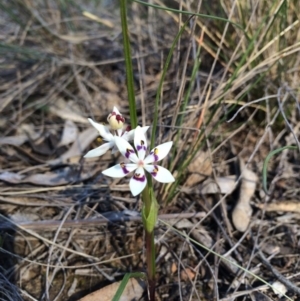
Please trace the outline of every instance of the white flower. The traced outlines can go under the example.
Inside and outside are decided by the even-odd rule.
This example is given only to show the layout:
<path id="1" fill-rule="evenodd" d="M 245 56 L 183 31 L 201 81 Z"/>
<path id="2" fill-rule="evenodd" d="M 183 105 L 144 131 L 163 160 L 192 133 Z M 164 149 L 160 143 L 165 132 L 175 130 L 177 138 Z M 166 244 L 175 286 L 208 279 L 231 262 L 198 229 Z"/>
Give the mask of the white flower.
<path id="1" fill-rule="evenodd" d="M 134 150 L 134 149 L 127 141 L 120 137 L 116 136 L 115 141 L 116 145 L 123 156 L 130 160 L 133 163 L 126 163 L 122 162 L 102 172 L 104 175 L 117 178 L 122 178 L 131 172 L 136 171 L 130 181 L 130 189 L 133 195 L 135 196 L 142 192 L 146 185 L 147 181 L 145 170 L 151 174 L 153 178 L 160 182 L 165 183 L 173 182 L 175 180 L 171 173 L 167 169 L 155 164 L 164 158 L 169 152 L 172 146 L 173 142 L 168 142 L 155 147 L 145 159 L 147 144 L 146 138 L 143 129 L 139 126 L 135 129 L 134 142 L 135 148 L 137 151 L 137 155 Z"/>
<path id="2" fill-rule="evenodd" d="M 112 154 L 117 153 L 118 149 L 115 144 L 115 137 L 119 137 L 118 136 L 123 138 L 127 141 L 129 141 L 133 140 L 134 136 L 134 131 L 136 130 L 127 131 L 123 132 L 123 130 L 119 128 L 116 132 L 116 135 L 113 135 L 109 130 L 107 126 L 95 122 L 90 118 L 88 119 L 92 126 L 98 131 L 100 135 L 106 143 L 105 143 L 98 147 L 89 151 L 84 157 L 86 158 L 90 158 L 94 157 L 101 156 L 106 153 L 109 149 L 112 149 Z M 142 127 L 142 129 L 144 133 L 148 130 L 149 126 L 145 126 L 147 127 Z"/>

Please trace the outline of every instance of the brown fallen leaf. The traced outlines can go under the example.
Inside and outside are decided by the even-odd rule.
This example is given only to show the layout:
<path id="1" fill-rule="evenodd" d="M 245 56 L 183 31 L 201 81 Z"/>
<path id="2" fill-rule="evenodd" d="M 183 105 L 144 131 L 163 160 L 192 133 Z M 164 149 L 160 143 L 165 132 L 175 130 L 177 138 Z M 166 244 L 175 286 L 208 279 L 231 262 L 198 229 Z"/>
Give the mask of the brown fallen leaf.
<path id="1" fill-rule="evenodd" d="M 0 174 L 0 180 L 10 183 L 14 184 L 18 184 L 19 183 L 23 180 L 24 176 L 17 173 L 5 171 Z"/>
<path id="2" fill-rule="evenodd" d="M 275 281 L 272 285 L 273 292 L 281 298 L 282 296 L 286 294 L 288 290 L 284 284 L 278 281 Z"/>
<path id="3" fill-rule="evenodd" d="M 175 262 L 173 262 L 171 266 L 171 273 L 174 274 L 177 270 L 177 266 Z"/>
<path id="4" fill-rule="evenodd" d="M 59 147 L 67 145 L 75 141 L 78 135 L 78 129 L 74 122 L 70 120 L 66 120 L 64 126 L 63 132 L 60 141 L 57 146 Z"/>
<path id="5" fill-rule="evenodd" d="M 186 281 L 190 280 L 190 281 L 194 279 L 196 274 L 194 271 L 189 268 L 184 268 L 186 269 L 182 270 L 180 274 L 181 274 L 181 279 L 182 281 Z"/>
<path id="6" fill-rule="evenodd" d="M 211 236 L 206 229 L 201 225 L 197 225 L 196 228 L 194 223 L 193 223 L 188 219 L 183 218 L 185 219 L 183 219 L 178 220 L 174 219 L 170 219 L 169 221 L 173 226 L 174 227 L 181 230 L 182 229 L 186 228 L 187 229 L 191 229 L 191 235 L 195 240 L 204 245 L 208 248 L 211 248 L 213 244 L 213 240 Z"/>
<path id="7" fill-rule="evenodd" d="M 64 99 L 60 98 L 55 101 L 55 103 L 51 104 L 49 108 L 49 111 L 53 114 L 60 117 L 65 120 L 69 120 L 75 122 L 83 123 L 84 124 L 88 124 L 88 122 L 87 118 L 83 117 L 81 114 L 80 108 L 75 105 L 73 101 L 66 102 Z"/>
<path id="8" fill-rule="evenodd" d="M 85 11 L 83 11 L 82 14 L 86 17 L 90 19 L 100 23 L 110 28 L 114 28 L 114 23 L 106 19 L 101 18 L 89 12 Z"/>
<path id="9" fill-rule="evenodd" d="M 208 179 L 202 183 L 202 187 L 201 192 L 203 194 L 214 194 L 219 193 L 224 194 L 228 194 L 232 193 L 234 189 L 235 189 L 237 184 L 236 177 L 235 175 L 228 175 L 230 176 L 222 177 L 216 177 L 215 181 L 211 180 L 213 179 Z"/>
<path id="10" fill-rule="evenodd" d="M 230 255 L 224 255 L 226 256 L 222 256 L 221 259 L 222 264 L 226 266 L 226 267 L 231 273 L 236 274 L 239 270 L 239 266 L 238 268 L 239 263 Z"/>
<path id="11" fill-rule="evenodd" d="M 200 182 L 212 174 L 212 164 L 208 153 L 207 152 L 199 151 L 194 158 L 188 167 L 188 170 L 190 174 L 185 184 L 189 187 L 194 185 Z"/>
<path id="12" fill-rule="evenodd" d="M 54 165 L 62 163 L 69 159 L 73 157 L 76 157 L 81 158 L 87 147 L 97 138 L 99 134 L 94 128 L 90 127 L 79 134 L 77 138 L 73 144 L 68 151 L 65 152 L 60 158 L 49 161 L 47 162 L 50 164 Z"/>
<path id="13" fill-rule="evenodd" d="M 244 167 L 242 162 L 241 164 L 242 176 L 240 192 L 238 201 L 233 211 L 232 216 L 232 220 L 234 225 L 237 230 L 241 232 L 245 232 L 250 222 L 251 217 L 252 213 L 252 208 L 250 204 L 250 201 L 254 193 L 256 188 L 257 176 L 254 172 Z"/>
<path id="14" fill-rule="evenodd" d="M 0 140 L 0 145 L 8 144 L 13 145 L 20 146 L 24 144 L 24 143 L 28 141 L 28 136 L 26 135 L 16 135 L 18 136 L 13 136 L 1 137 Z"/>
<path id="15" fill-rule="evenodd" d="M 34 140 L 34 141 L 39 139 L 44 136 L 44 134 L 42 130 L 37 130 L 35 125 L 31 123 L 22 123 L 17 129 L 17 135 L 24 135 L 27 137 L 27 141 L 29 139 Z"/>
<path id="16" fill-rule="evenodd" d="M 262 210 L 269 211 L 267 212 L 273 211 L 292 212 L 300 213 L 300 203 L 296 201 L 285 201 L 277 203 L 260 204 L 256 204 L 256 208 L 257 207 Z"/>
<path id="17" fill-rule="evenodd" d="M 27 183 L 44 186 L 57 186 L 72 183 L 84 181 L 92 177 L 103 168 L 100 166 L 92 169 L 88 169 L 79 173 L 75 170 L 69 167 L 66 167 L 58 169 L 54 172 L 39 173 L 27 176 L 23 174 L 23 175 L 16 173 L 4 171 L 3 173 L 0 173 L 0 180 L 5 182 L 14 184 Z"/>
<path id="18" fill-rule="evenodd" d="M 134 279 L 136 278 L 130 278 L 121 297 L 118 301 L 129 301 L 138 300 L 142 295 L 144 291 L 146 286 L 144 282 L 145 281 Z M 111 284 L 82 298 L 77 301 L 111 301 L 115 294 L 121 283 L 121 281 L 119 281 Z"/>

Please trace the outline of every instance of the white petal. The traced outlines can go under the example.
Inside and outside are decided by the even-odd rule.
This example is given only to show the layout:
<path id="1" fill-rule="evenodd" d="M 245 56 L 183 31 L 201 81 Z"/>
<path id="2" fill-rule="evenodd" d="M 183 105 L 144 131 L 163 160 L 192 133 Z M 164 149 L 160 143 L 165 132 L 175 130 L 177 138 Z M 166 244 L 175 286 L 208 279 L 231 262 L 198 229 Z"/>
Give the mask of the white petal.
<path id="1" fill-rule="evenodd" d="M 116 136 L 113 138 L 115 139 L 115 143 L 117 146 L 122 155 L 124 156 L 131 161 L 135 163 L 137 163 L 139 160 L 132 146 L 124 139 L 120 137 Z"/>
<path id="2" fill-rule="evenodd" d="M 149 126 L 148 126 L 141 127 L 142 130 L 145 135 L 146 133 L 149 128 Z"/>
<path id="3" fill-rule="evenodd" d="M 102 138 L 107 141 L 112 141 L 110 140 L 114 139 L 113 135 L 112 135 L 107 127 L 101 124 L 94 122 L 92 119 L 88 118 L 88 120 L 91 124 L 99 133 Z"/>
<path id="4" fill-rule="evenodd" d="M 131 192 L 132 192 L 133 196 L 135 196 L 141 193 L 144 189 L 147 183 L 147 181 L 145 173 L 143 168 L 139 167 L 140 168 L 137 168 L 134 175 L 131 179 L 129 184 Z"/>
<path id="5" fill-rule="evenodd" d="M 119 151 L 117 146 L 114 144 L 113 149 L 112 147 L 111 153 L 114 154 L 118 152 Z"/>
<path id="6" fill-rule="evenodd" d="M 105 143 L 98 147 L 89 151 L 84 157 L 85 158 L 90 158 L 94 157 L 101 156 L 105 153 L 111 148 L 113 147 L 113 143 L 109 142 L 110 143 Z"/>
<path id="7" fill-rule="evenodd" d="M 111 177 L 117 178 L 121 178 L 125 176 L 129 173 L 133 171 L 137 168 L 137 165 L 135 164 L 126 164 L 122 162 L 122 163 L 116 165 L 110 168 L 103 171 L 101 172 L 105 175 Z"/>
<path id="8" fill-rule="evenodd" d="M 134 139 L 135 129 L 131 130 L 129 132 L 125 132 L 122 137 L 125 135 L 126 135 L 126 140 L 128 141 L 132 141 Z M 144 126 L 146 127 L 141 127 L 142 130 L 144 134 L 146 133 L 149 128 L 149 126 Z"/>
<path id="9" fill-rule="evenodd" d="M 151 151 L 149 155 L 145 158 L 144 163 L 146 164 L 160 161 L 161 160 L 166 157 L 170 150 L 172 146 L 173 142 L 171 141 L 162 144 L 156 147 L 152 150 Z"/>
<path id="10" fill-rule="evenodd" d="M 125 139 L 122 134 L 123 134 L 123 129 L 121 128 L 122 129 L 118 129 L 117 132 L 117 136 L 121 137 L 121 135 L 123 139 L 124 138 Z"/>
<path id="11" fill-rule="evenodd" d="M 156 165 L 145 165 L 144 167 L 153 177 L 153 178 L 162 183 L 167 183 L 174 182 L 175 180 L 170 171 L 163 167 Z"/>
<path id="12" fill-rule="evenodd" d="M 114 106 L 113 108 L 113 112 L 114 112 L 118 115 L 122 115 L 117 108 L 117 107 Z"/>
<path id="13" fill-rule="evenodd" d="M 145 135 L 140 126 L 138 126 L 135 130 L 134 141 L 135 149 L 137 150 L 139 159 L 142 160 L 146 157 L 145 156 L 147 148 L 147 141 Z"/>
<path id="14" fill-rule="evenodd" d="M 129 133 L 130 132 L 125 131 L 123 134 L 119 135 L 117 136 L 119 136 L 126 140 L 127 141 L 133 140 L 131 139 L 133 138 L 129 139 L 130 138 Z"/>

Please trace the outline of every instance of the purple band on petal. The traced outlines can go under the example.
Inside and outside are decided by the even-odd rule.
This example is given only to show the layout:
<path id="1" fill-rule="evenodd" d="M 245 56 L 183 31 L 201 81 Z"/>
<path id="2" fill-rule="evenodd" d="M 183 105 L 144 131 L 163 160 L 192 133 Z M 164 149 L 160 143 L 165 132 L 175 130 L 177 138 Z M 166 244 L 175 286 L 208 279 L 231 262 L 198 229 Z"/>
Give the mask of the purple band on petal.
<path id="1" fill-rule="evenodd" d="M 138 180 L 136 181 L 144 182 L 146 178 L 145 179 L 145 175 L 143 175 L 135 173 L 133 177 L 133 179 Z"/>
<path id="2" fill-rule="evenodd" d="M 130 149 L 126 149 L 125 157 L 128 159 L 130 156 L 130 154 L 134 153 L 134 150 Z"/>
<path id="3" fill-rule="evenodd" d="M 156 148 L 151 152 L 149 153 L 154 156 L 154 162 L 158 161 L 159 160 L 158 153 L 158 149 Z"/>
<path id="4" fill-rule="evenodd" d="M 159 169 L 158 166 L 154 166 L 154 168 L 152 172 L 151 173 L 152 176 L 155 177 L 156 177 Z"/>
<path id="5" fill-rule="evenodd" d="M 144 140 L 140 140 L 140 145 L 137 145 L 137 151 L 140 151 L 142 148 L 145 152 L 146 150 L 145 144 Z"/>
<path id="6" fill-rule="evenodd" d="M 129 172 L 126 167 L 126 164 L 123 162 L 121 162 L 120 165 L 122 169 L 125 174 L 128 174 Z"/>
<path id="7" fill-rule="evenodd" d="M 140 151 L 142 148 L 145 152 L 146 151 L 146 147 L 143 145 L 137 145 L 137 151 Z"/>

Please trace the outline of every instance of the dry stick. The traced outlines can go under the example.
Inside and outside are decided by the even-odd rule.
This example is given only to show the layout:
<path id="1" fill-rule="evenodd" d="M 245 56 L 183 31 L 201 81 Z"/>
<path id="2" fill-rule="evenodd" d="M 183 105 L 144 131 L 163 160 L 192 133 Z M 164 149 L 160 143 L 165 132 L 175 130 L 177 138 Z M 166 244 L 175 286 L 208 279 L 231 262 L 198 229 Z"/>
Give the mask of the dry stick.
<path id="1" fill-rule="evenodd" d="M 46 290 L 43 295 L 43 297 L 45 296 L 49 301 L 49 290 L 56 273 L 57 269 L 57 265 L 50 278 L 50 265 L 52 257 L 52 254 L 54 250 L 54 245 L 52 244 L 49 248 L 48 258 L 47 262 L 46 275 Z M 58 229 L 57 230 L 53 239 L 53 242 L 56 243 L 58 237 L 63 224 L 63 222 L 61 222 Z M 67 216 L 71 213 L 74 208 L 72 205 L 66 213 L 64 218 L 65 218 L 66 221 Z M 65 250 L 66 249 L 62 250 L 62 254 L 64 254 Z M 62 293 L 60 292 L 59 291 L 58 296 Z M 57 296 L 56 296 L 54 300 L 56 300 Z M 70 242 L 67 242 L 67 246 L 69 243 Z M 60 262 L 60 261 L 61 257 L 59 260 L 59 264 Z"/>
<path id="2" fill-rule="evenodd" d="M 204 116 L 206 112 L 208 100 L 211 94 L 212 87 L 210 84 L 208 90 L 204 103 L 203 108 L 200 115 L 196 125 L 196 129 L 199 130 L 200 130 L 201 125 L 203 124 Z M 199 131 L 195 131 L 194 136 L 194 142 L 198 136 Z"/>
<path id="3" fill-rule="evenodd" d="M 93 226 L 97 226 L 110 223 L 123 222 L 140 222 L 142 219 L 140 215 L 130 216 L 125 214 L 121 212 L 122 213 L 114 213 L 114 216 L 108 217 L 96 218 L 73 220 L 67 220 L 61 225 L 62 221 L 52 220 L 41 221 L 33 222 L 23 222 L 16 224 L 24 229 L 34 229 L 38 230 L 47 228 L 52 227 L 57 227 L 61 226 L 62 228 L 79 227 L 86 226 L 88 227 Z M 204 212 L 198 212 L 198 213 L 162 214 L 157 216 L 159 219 L 164 220 L 176 219 L 191 218 L 203 218 L 207 214 Z M 0 223 L 0 229 L 8 229 L 15 226 L 11 223 L 7 222 Z"/>
<path id="4" fill-rule="evenodd" d="M 278 280 L 288 287 L 292 291 L 300 296 L 300 288 L 298 287 L 290 281 L 284 276 L 275 269 L 269 262 L 260 250 L 258 250 L 258 253 L 264 265 L 266 265 L 269 270 L 278 278 Z"/>
<path id="5" fill-rule="evenodd" d="M 281 92 L 282 88 L 280 87 L 278 90 L 278 98 L 277 96 L 278 106 L 280 111 L 285 121 L 287 126 L 292 134 L 297 145 L 299 150 L 300 150 L 300 143 L 297 137 L 297 135 L 294 130 L 292 126 L 289 122 L 284 111 L 283 106 L 281 102 Z"/>

